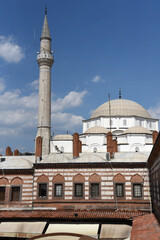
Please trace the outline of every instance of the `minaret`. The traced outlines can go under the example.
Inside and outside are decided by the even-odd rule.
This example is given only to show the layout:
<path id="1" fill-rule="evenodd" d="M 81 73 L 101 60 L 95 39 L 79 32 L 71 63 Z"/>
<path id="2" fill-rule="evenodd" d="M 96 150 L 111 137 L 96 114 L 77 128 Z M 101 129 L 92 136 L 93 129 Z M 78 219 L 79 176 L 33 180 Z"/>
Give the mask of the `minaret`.
<path id="1" fill-rule="evenodd" d="M 51 68 L 53 64 L 54 60 L 54 58 L 51 53 L 51 39 L 48 25 L 47 16 L 47 10 L 45 7 L 45 15 L 44 20 L 41 37 L 40 40 L 40 54 L 39 52 L 37 56 L 37 60 L 39 67 L 39 104 L 38 125 L 38 130 L 37 134 L 36 139 L 41 139 L 41 146 L 37 146 L 37 140 L 36 143 L 36 152 L 38 151 L 42 153 L 38 155 L 37 156 L 49 154 L 50 150 L 51 128 Z"/>

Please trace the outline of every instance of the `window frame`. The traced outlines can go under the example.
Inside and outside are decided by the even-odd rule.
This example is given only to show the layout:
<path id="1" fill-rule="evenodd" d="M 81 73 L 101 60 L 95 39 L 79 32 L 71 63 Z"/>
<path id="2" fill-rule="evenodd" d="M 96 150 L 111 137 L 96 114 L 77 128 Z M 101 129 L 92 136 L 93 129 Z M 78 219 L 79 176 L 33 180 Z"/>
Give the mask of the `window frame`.
<path id="1" fill-rule="evenodd" d="M 11 185 L 10 190 L 10 202 L 14 203 L 17 202 L 21 202 L 22 200 L 22 185 Z M 12 200 L 12 192 L 14 187 L 19 187 L 20 188 L 19 195 L 19 200 Z"/>
<path id="2" fill-rule="evenodd" d="M 74 187 L 73 196 L 75 199 L 83 199 L 84 197 L 84 183 L 82 182 L 75 182 L 73 186 Z M 81 185 L 82 187 L 82 195 L 80 196 L 76 196 L 76 185 Z"/>
<path id="3" fill-rule="evenodd" d="M 4 203 L 6 200 L 6 186 L 0 185 L 0 188 L 4 188 L 4 200 L 0 200 L 0 203 Z"/>
<path id="4" fill-rule="evenodd" d="M 123 182 L 115 182 L 114 185 L 114 195 L 116 199 L 125 199 L 125 183 Z M 123 195 L 121 196 L 117 196 L 117 186 L 120 185 L 122 186 Z"/>
<path id="5" fill-rule="evenodd" d="M 53 186 L 53 198 L 57 198 L 60 199 L 64 198 L 64 183 L 60 182 L 55 182 Z M 56 196 L 56 185 L 61 185 L 62 187 L 62 195 L 60 196 Z"/>
<path id="6" fill-rule="evenodd" d="M 37 194 L 37 198 L 40 200 L 47 200 L 48 198 L 48 182 L 38 182 L 38 187 L 37 191 L 38 189 Z M 46 196 L 42 197 L 43 196 L 39 196 L 40 190 L 39 192 L 40 188 L 40 184 L 46 184 Z"/>
<path id="7" fill-rule="evenodd" d="M 100 199 L 101 197 L 101 187 L 100 182 L 90 182 L 89 189 L 89 198 L 92 199 Z M 92 185 L 94 185 L 94 184 L 98 185 L 99 195 L 95 197 L 91 196 L 92 190 Z"/>
<path id="8" fill-rule="evenodd" d="M 136 183 L 132 183 L 132 198 L 135 199 L 143 199 L 143 184 L 142 183 L 138 183 L 134 182 Z M 137 185 L 141 187 L 140 189 L 141 191 L 141 196 L 135 196 L 134 186 Z"/>

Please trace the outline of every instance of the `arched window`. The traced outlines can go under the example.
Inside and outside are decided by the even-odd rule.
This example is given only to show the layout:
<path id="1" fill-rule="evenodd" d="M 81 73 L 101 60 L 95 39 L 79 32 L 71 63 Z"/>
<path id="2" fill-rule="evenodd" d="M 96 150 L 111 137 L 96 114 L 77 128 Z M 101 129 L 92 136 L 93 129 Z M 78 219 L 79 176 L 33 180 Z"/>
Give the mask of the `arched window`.
<path id="1" fill-rule="evenodd" d="M 0 202 L 4 202 L 6 197 L 6 185 L 10 184 L 9 183 L 7 178 L 0 178 Z"/>
<path id="2" fill-rule="evenodd" d="M 132 176 L 131 180 L 132 186 L 132 195 L 133 199 L 142 199 L 143 197 L 143 179 L 139 174 L 135 174 L 137 175 Z"/>
<path id="3" fill-rule="evenodd" d="M 49 180 L 47 176 L 43 174 L 44 175 L 42 175 L 37 179 L 38 185 L 38 197 L 39 199 L 43 199 L 44 200 L 48 198 L 48 188 Z"/>
<path id="4" fill-rule="evenodd" d="M 62 145 L 61 148 L 60 148 L 62 153 L 64 153 L 64 147 Z"/>
<path id="5" fill-rule="evenodd" d="M 97 147 L 94 147 L 93 150 L 94 153 L 98 152 L 97 151 Z"/>
<path id="6" fill-rule="evenodd" d="M 12 179 L 11 183 L 10 194 L 10 201 L 15 201 L 13 202 L 21 201 L 21 197 L 22 189 L 23 182 L 21 178 L 17 177 L 13 179 Z"/>
<path id="7" fill-rule="evenodd" d="M 53 192 L 54 192 L 53 196 L 57 198 L 57 197 L 59 198 L 63 198 L 64 196 L 64 183 L 65 181 L 63 176 L 59 174 L 57 174 L 53 179 Z"/>
<path id="8" fill-rule="evenodd" d="M 118 175 L 114 176 L 113 183 L 114 181 L 114 192 L 115 198 L 117 198 L 121 199 L 125 198 L 125 181 L 126 181 L 124 176 L 121 174 L 116 174 Z"/>
<path id="9" fill-rule="evenodd" d="M 139 147 L 135 147 L 135 152 L 139 152 Z"/>
<path id="10" fill-rule="evenodd" d="M 73 180 L 74 188 L 73 197 L 76 198 L 83 198 L 84 196 L 84 183 L 85 181 L 84 176 L 80 175 L 82 174 L 76 174 L 78 175 L 74 176 Z"/>
<path id="11" fill-rule="evenodd" d="M 92 199 L 96 199 L 100 198 L 101 194 L 100 187 L 101 189 L 101 179 L 99 175 L 95 174 L 91 175 L 89 179 L 90 189 L 90 198 Z"/>

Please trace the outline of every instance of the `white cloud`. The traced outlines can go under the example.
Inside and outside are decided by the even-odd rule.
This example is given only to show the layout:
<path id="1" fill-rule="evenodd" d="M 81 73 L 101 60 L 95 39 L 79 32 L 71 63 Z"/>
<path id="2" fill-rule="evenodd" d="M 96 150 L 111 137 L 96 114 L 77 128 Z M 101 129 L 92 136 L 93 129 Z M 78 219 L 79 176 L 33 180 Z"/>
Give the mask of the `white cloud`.
<path id="1" fill-rule="evenodd" d="M 24 52 L 21 47 L 17 44 L 15 42 L 12 36 L 8 37 L 0 36 L 0 57 L 4 59 L 6 62 L 11 63 L 17 63 L 21 61 L 24 57 L 25 56 Z"/>
<path id="2" fill-rule="evenodd" d="M 36 131 L 38 119 L 37 114 L 38 116 L 38 91 L 33 91 L 28 95 L 23 96 L 23 92 L 19 89 L 15 89 L 11 91 L 7 91 L 4 86 L 2 91 L 0 93 L 0 135 L 4 137 L 2 143 L 7 140 L 7 144 L 12 145 L 13 139 L 22 139 L 21 147 L 26 146 L 28 139 L 26 141 L 26 135 L 31 137 L 29 139 L 34 139 L 36 135 Z M 52 101 L 52 126 L 55 132 L 63 132 L 68 130 L 72 132 L 76 131 L 76 127 L 81 126 L 83 117 L 79 115 L 76 115 L 72 113 L 66 113 L 66 110 L 70 110 L 83 104 L 84 97 L 88 91 L 76 92 L 78 91 L 72 91 L 62 98 L 58 98 Z M 2 147 L 1 140 L 0 140 L 1 148 Z M 33 150 L 34 148 L 34 140 L 33 142 Z M 16 147 L 20 149 L 20 145 Z M 35 80 L 32 84 L 34 85 Z M 30 149 L 27 150 L 30 151 Z"/>
<path id="3" fill-rule="evenodd" d="M 72 134 L 75 130 L 75 127 L 80 126 L 82 123 L 83 117 L 68 113 L 63 113 L 59 112 L 57 113 L 53 113 L 52 115 L 53 129 L 60 130 L 63 132 L 63 131 L 67 131 L 68 130 L 72 132 Z"/>
<path id="4" fill-rule="evenodd" d="M 2 78 L 0 78 L 0 93 L 2 93 L 5 89 L 6 88 L 4 79 Z"/>
<path id="5" fill-rule="evenodd" d="M 38 80 L 34 80 L 31 84 L 30 82 L 30 86 L 33 90 L 35 90 L 33 89 L 38 90 L 39 86 L 39 79 L 36 79 Z"/>
<path id="6" fill-rule="evenodd" d="M 62 111 L 65 109 L 73 108 L 76 107 L 80 106 L 83 102 L 84 97 L 87 93 L 87 91 L 85 90 L 81 92 L 73 91 L 69 92 L 64 98 L 59 98 L 55 100 L 52 101 L 52 104 L 53 112 L 57 112 Z"/>
<path id="7" fill-rule="evenodd" d="M 155 118 L 160 119 L 160 103 L 156 103 L 158 104 L 154 107 L 150 107 L 148 110 L 148 111 L 151 115 L 154 119 Z"/>
<path id="8" fill-rule="evenodd" d="M 101 77 L 98 75 L 96 75 L 92 80 L 92 82 L 96 83 L 102 81 Z"/>

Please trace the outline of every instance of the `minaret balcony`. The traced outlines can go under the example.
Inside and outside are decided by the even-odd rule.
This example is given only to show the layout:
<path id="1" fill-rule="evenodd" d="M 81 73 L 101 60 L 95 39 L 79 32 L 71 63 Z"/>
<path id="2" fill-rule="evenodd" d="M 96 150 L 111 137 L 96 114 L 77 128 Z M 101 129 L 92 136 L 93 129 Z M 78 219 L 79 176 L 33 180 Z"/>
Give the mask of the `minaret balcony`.
<path id="1" fill-rule="evenodd" d="M 54 56 L 52 54 L 43 52 L 44 53 L 39 53 L 37 56 L 37 61 L 39 65 L 39 66 L 46 65 L 50 66 L 51 67 L 54 61 Z"/>
<path id="2" fill-rule="evenodd" d="M 53 61 L 54 58 L 52 54 L 48 53 L 39 53 L 37 56 L 37 60 L 42 59 L 42 58 L 45 59 L 49 59 Z"/>

